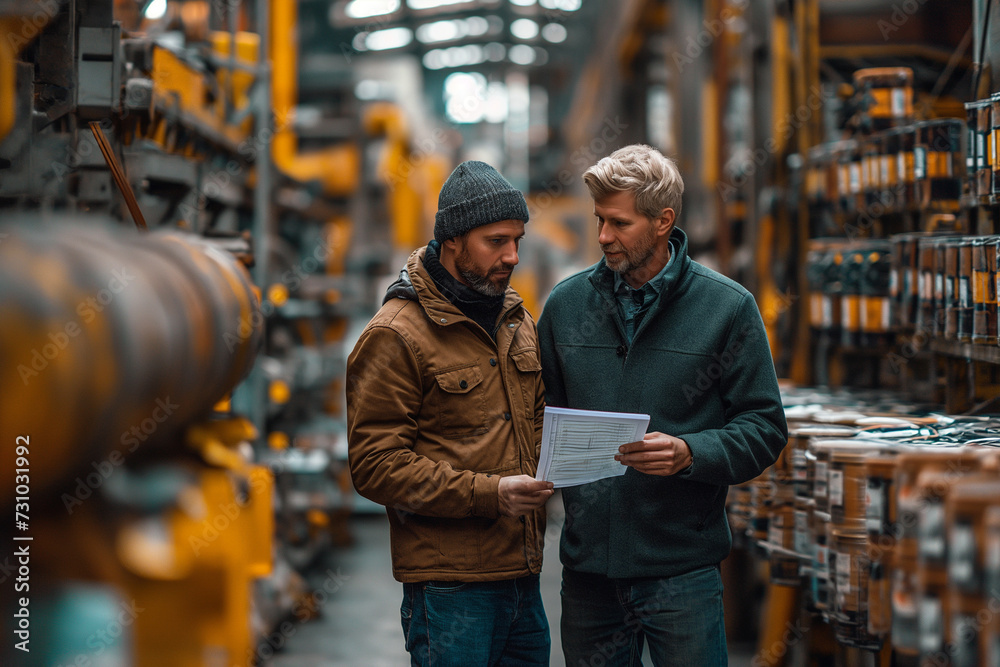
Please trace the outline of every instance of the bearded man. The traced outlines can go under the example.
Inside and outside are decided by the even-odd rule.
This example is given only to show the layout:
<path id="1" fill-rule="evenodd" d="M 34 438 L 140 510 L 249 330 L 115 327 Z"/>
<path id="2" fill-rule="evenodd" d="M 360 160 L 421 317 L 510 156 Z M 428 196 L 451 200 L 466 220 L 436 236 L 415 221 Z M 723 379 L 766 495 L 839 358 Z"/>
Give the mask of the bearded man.
<path id="1" fill-rule="evenodd" d="M 523 196 L 490 165 L 472 160 L 458 166 L 441 189 L 432 242 L 414 252 L 386 295 L 382 307 L 363 331 L 347 363 L 347 407 L 350 469 L 358 493 L 386 507 L 390 523 L 393 576 L 403 584 L 402 627 L 412 665 L 548 665 L 550 649 L 549 631 L 539 590 L 545 523 L 544 503 L 553 494 L 551 482 L 535 481 L 543 420 L 544 399 L 536 326 L 517 293 L 508 285 L 529 213 Z"/>

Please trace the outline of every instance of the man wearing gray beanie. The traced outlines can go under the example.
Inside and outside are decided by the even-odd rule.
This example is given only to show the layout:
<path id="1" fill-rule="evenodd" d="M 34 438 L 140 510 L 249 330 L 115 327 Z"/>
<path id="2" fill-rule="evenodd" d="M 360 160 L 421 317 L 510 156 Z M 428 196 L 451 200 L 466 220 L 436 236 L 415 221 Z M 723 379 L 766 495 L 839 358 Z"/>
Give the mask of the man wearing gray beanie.
<path id="1" fill-rule="evenodd" d="M 362 333 L 347 363 L 347 409 L 350 467 L 357 492 L 387 508 L 391 534 L 393 575 L 404 587 L 401 615 L 406 647 L 413 665 L 549 665 L 550 637 L 539 589 L 545 522 L 544 504 L 552 494 L 552 483 L 535 480 L 545 403 L 535 322 L 509 283 L 529 215 L 523 195 L 489 164 L 471 160 L 456 167 L 441 190 L 433 240 L 411 254 L 398 280 L 389 287 L 381 308 Z"/>

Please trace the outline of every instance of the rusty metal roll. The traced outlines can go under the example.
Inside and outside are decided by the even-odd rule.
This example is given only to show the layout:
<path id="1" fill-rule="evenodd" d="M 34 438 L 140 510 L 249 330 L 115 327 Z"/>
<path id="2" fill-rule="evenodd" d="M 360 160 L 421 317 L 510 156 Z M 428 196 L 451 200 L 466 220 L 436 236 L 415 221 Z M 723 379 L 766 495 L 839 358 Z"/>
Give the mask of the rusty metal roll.
<path id="1" fill-rule="evenodd" d="M 103 228 L 90 221 L 87 225 L 17 224 L 1 227 L 0 260 L 0 382 L 4 399 L 0 404 L 0 438 L 3 452 L 13 452 L 17 436 L 30 437 L 32 453 L 45 461 L 31 467 L 32 494 L 61 490 L 82 478 L 91 489 L 102 484 L 108 465 L 156 452 L 186 425 L 205 414 L 250 371 L 261 343 L 263 319 L 248 271 L 233 257 L 197 237 L 172 232 L 143 235 L 121 227 Z M 14 495 L 6 484 L 0 497 L 6 504 Z"/>

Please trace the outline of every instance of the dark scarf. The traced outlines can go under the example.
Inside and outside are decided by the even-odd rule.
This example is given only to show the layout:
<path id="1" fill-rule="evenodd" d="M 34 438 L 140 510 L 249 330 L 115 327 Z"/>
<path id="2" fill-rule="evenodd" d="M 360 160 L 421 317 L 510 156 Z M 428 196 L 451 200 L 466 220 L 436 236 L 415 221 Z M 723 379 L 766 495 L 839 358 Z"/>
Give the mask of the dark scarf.
<path id="1" fill-rule="evenodd" d="M 493 297 L 485 295 L 460 282 L 440 263 L 439 256 L 441 245 L 437 240 L 431 240 L 428 244 L 423 260 L 423 264 L 442 294 L 466 316 L 478 324 L 490 335 L 494 336 L 496 322 L 504 303 L 504 295 Z"/>

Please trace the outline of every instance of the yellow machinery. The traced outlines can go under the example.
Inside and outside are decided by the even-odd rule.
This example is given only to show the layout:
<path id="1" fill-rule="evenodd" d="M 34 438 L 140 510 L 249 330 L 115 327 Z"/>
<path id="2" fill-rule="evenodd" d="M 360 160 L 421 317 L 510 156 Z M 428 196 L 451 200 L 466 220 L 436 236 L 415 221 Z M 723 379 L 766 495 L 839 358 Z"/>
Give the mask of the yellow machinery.
<path id="1" fill-rule="evenodd" d="M 278 169 L 298 181 L 320 181 L 327 196 L 345 196 L 354 192 L 359 185 L 360 157 L 357 145 L 350 143 L 335 145 L 319 151 L 299 152 L 297 144 L 298 139 L 293 127 L 294 117 L 293 110 L 297 101 L 297 59 L 298 45 L 296 40 L 297 18 L 297 3 L 283 0 L 272 0 L 270 4 L 271 19 L 271 50 L 273 73 L 272 92 L 276 126 L 272 147 L 273 160 Z"/>
<path id="2" fill-rule="evenodd" d="M 391 235 L 394 247 L 407 252 L 420 246 L 433 236 L 434 215 L 437 209 L 437 196 L 449 173 L 448 161 L 439 154 L 414 152 L 411 146 L 411 135 L 403 110 L 394 104 L 383 102 L 369 105 L 364 117 L 365 132 L 374 137 L 384 137 L 385 144 L 377 166 L 377 174 L 386 190 L 387 215 L 391 223 Z"/>

